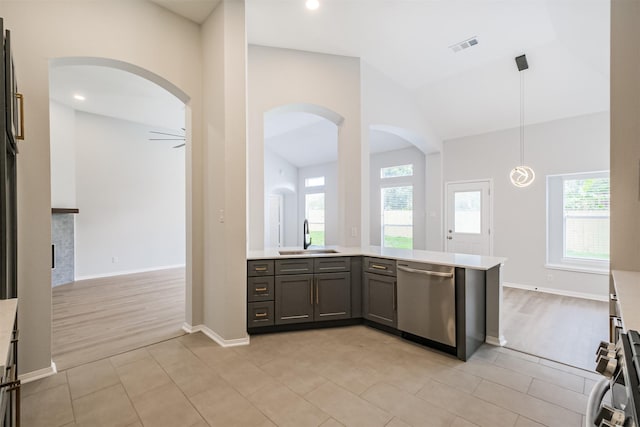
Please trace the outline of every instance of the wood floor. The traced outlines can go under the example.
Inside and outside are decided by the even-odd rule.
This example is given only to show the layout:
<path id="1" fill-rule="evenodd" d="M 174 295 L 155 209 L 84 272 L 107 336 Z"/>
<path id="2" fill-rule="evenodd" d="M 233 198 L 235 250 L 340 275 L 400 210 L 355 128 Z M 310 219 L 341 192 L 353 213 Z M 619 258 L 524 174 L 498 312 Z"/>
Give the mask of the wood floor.
<path id="1" fill-rule="evenodd" d="M 503 332 L 509 348 L 592 371 L 595 366 L 594 360 L 595 350 L 602 339 L 608 342 L 608 303 L 604 302 L 556 295 L 505 287 L 504 292 L 502 318 L 504 326 Z"/>
<path id="2" fill-rule="evenodd" d="M 184 334 L 181 328 L 185 318 L 185 272 L 183 268 L 80 281 L 56 287 L 52 290 L 53 318 L 53 332 L 52 355 L 58 369 L 62 370 L 176 337 Z"/>

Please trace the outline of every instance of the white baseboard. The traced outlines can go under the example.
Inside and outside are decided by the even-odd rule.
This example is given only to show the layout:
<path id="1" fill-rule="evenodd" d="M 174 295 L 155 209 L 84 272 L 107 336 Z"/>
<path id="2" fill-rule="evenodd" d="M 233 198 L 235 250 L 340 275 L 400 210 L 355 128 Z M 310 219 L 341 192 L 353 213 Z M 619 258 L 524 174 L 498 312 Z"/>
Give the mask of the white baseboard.
<path id="1" fill-rule="evenodd" d="M 506 339 L 502 336 L 500 337 L 486 336 L 485 341 L 488 344 L 496 346 L 504 347 L 507 343 Z"/>
<path id="2" fill-rule="evenodd" d="M 204 325 L 199 325 L 193 326 L 185 322 L 182 327 L 184 331 L 191 334 L 192 333 L 201 332 L 223 347 L 233 347 L 238 346 L 249 345 L 250 341 L 249 335 L 243 338 L 228 340 L 223 338 L 211 329 Z"/>
<path id="3" fill-rule="evenodd" d="M 45 368 L 38 370 L 19 375 L 19 380 L 24 384 L 44 378 L 50 376 L 57 374 L 57 368 L 55 362 L 51 361 L 50 367 Z"/>
<path id="4" fill-rule="evenodd" d="M 133 274 L 149 272 L 171 269 L 178 268 L 184 268 L 186 264 L 181 264 L 175 265 L 162 266 L 150 268 L 121 271 L 94 275 L 79 276 L 74 278 L 75 281 L 79 281 L 83 280 L 103 278 L 110 277 Z"/>
<path id="5" fill-rule="evenodd" d="M 559 295 L 592 300 L 609 302 L 609 295 L 603 295 L 562 290 L 562 289 L 539 287 L 514 283 L 507 282 L 503 282 L 503 287 L 508 287 L 526 290 L 546 293 Z"/>

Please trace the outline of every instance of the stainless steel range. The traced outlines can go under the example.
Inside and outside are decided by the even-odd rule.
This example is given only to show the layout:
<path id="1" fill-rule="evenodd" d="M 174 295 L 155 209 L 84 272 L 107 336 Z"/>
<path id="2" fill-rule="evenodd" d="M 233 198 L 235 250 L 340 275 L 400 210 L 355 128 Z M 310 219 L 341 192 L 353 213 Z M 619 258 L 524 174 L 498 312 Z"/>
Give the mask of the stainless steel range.
<path id="1" fill-rule="evenodd" d="M 616 345 L 602 342 L 597 352 L 597 365 L 596 370 L 604 375 L 603 379 L 595 385 L 589 397 L 586 418 L 586 426 L 612 426 L 639 427 L 640 399 L 640 333 L 632 330 L 621 334 Z"/>

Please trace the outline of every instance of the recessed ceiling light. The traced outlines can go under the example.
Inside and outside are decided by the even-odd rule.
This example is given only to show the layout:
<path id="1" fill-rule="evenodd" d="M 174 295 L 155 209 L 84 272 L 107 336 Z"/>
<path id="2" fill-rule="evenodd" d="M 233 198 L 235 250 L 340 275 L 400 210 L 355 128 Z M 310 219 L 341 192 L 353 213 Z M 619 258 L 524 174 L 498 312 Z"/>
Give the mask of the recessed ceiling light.
<path id="1" fill-rule="evenodd" d="M 319 4 L 320 5 L 318 0 L 306 0 L 305 6 L 306 4 L 307 9 L 311 10 L 315 10 L 319 8 Z"/>
<path id="2" fill-rule="evenodd" d="M 85 96 L 84 96 L 80 94 L 75 94 L 74 93 L 73 98 L 79 101 L 84 101 L 86 99 Z"/>

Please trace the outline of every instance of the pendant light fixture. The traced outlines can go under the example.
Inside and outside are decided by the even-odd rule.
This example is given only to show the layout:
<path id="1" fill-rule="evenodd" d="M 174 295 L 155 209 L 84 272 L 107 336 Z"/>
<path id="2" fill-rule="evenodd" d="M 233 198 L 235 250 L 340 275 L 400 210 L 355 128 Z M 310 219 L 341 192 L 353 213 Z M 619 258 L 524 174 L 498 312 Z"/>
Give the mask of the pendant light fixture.
<path id="1" fill-rule="evenodd" d="M 520 156 L 520 165 L 512 169 L 510 173 L 510 179 L 513 185 L 520 188 L 529 186 L 535 179 L 535 174 L 532 168 L 524 164 L 525 145 L 524 138 L 524 76 L 523 71 L 528 69 L 528 63 L 525 55 L 522 55 L 515 58 L 516 64 L 520 73 Z"/>

